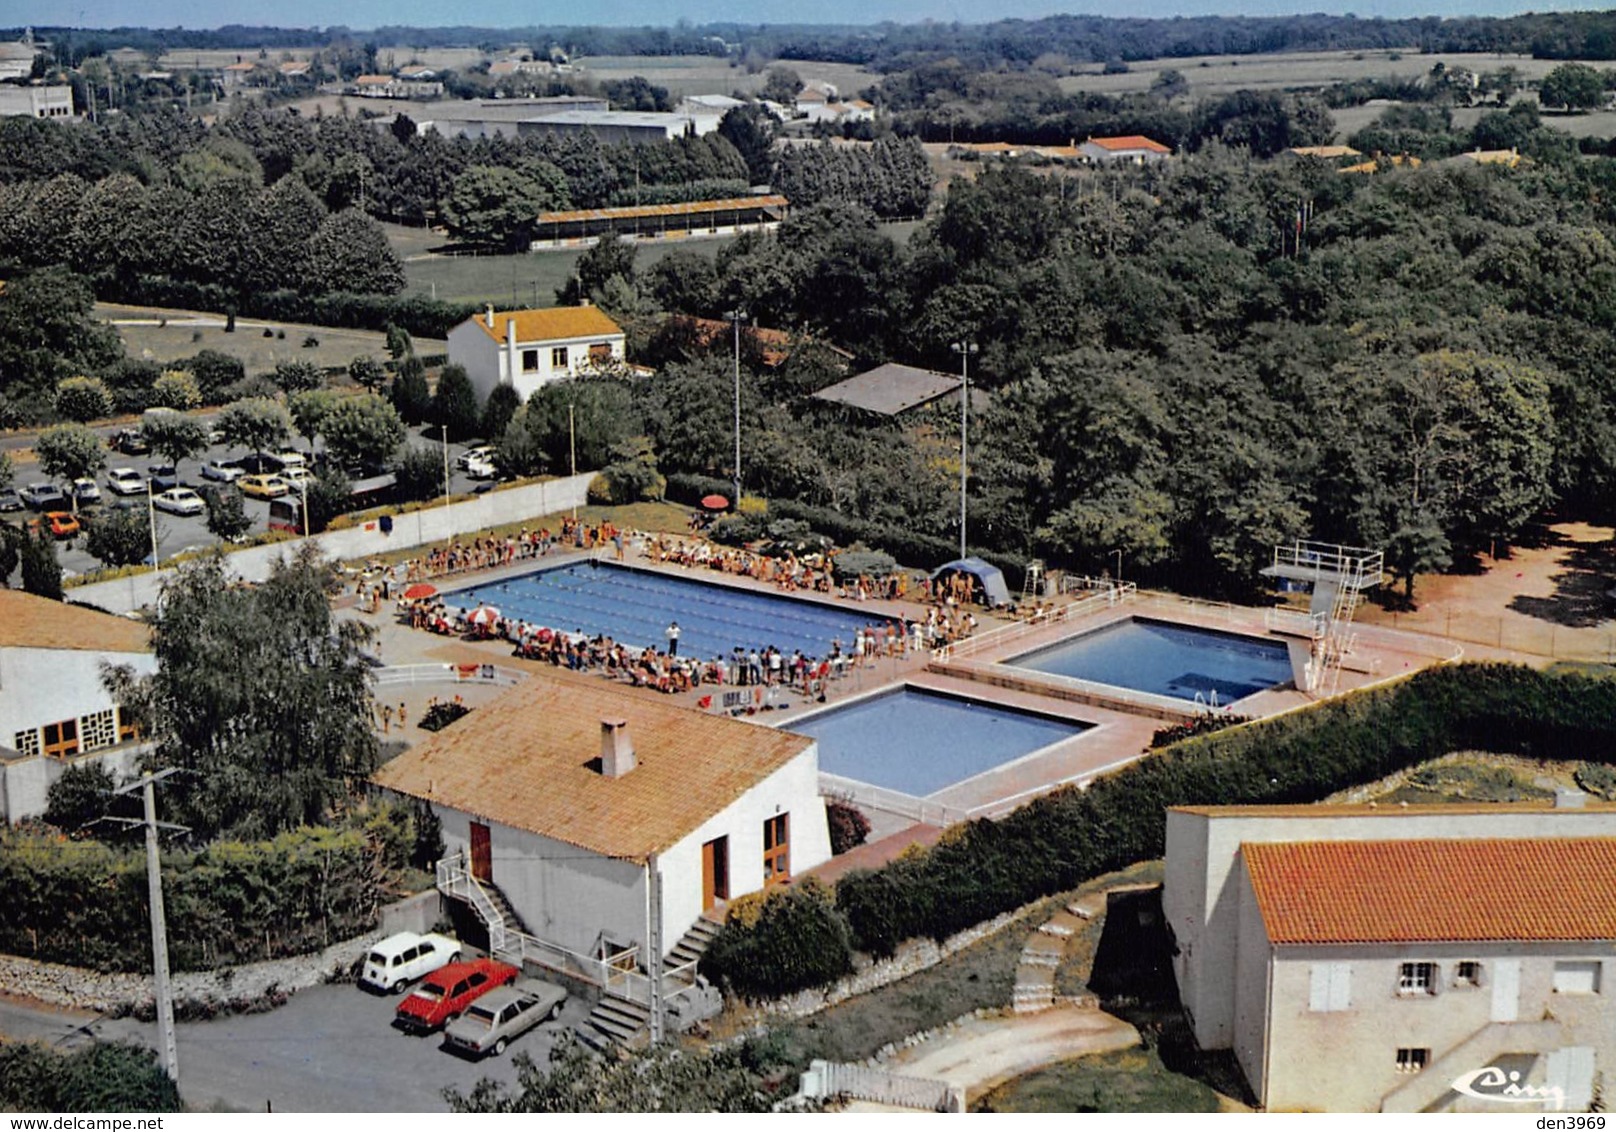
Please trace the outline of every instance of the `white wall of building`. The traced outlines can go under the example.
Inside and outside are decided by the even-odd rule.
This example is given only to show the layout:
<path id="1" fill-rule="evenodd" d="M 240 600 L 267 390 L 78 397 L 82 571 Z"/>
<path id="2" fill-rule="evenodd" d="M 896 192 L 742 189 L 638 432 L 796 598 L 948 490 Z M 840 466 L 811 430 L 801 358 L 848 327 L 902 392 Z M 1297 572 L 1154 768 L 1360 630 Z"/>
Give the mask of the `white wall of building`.
<path id="1" fill-rule="evenodd" d="M 130 664 L 138 673 L 148 674 L 156 671 L 156 657 L 150 653 L 110 653 L 64 649 L 2 648 L 0 652 L 0 745 L 12 747 L 16 731 L 81 717 L 111 707 L 115 703 L 101 681 L 101 664 Z"/>
<path id="2" fill-rule="evenodd" d="M 592 473 L 582 474 L 490 492 L 448 505 L 431 506 L 392 517 L 392 531 L 383 532 L 379 521 L 311 536 L 325 555 L 343 560 L 356 560 L 391 551 L 443 542 L 456 536 L 552 514 L 585 504 Z M 74 588 L 67 591 L 68 599 L 122 614 L 152 604 L 162 577 L 169 576 L 166 567 L 161 576 L 149 573 Z M 274 563 L 295 549 L 298 539 L 234 551 L 226 556 L 226 569 L 231 577 L 252 582 L 266 580 Z"/>
<path id="3" fill-rule="evenodd" d="M 1169 810 L 1166 833 L 1167 860 L 1163 897 L 1163 910 L 1177 946 L 1174 968 L 1183 1004 L 1193 1023 L 1196 1039 L 1203 1048 L 1229 1048 L 1234 1038 L 1236 942 L 1240 926 L 1240 902 L 1235 872 L 1236 858 L 1241 842 L 1471 838 L 1616 837 L 1616 811 L 1601 809 L 1507 809 L 1479 813 L 1467 807 L 1453 807 L 1454 812 L 1406 812 L 1390 806 L 1381 812 L 1334 813 L 1323 809 L 1309 815 L 1209 815 Z"/>
<path id="4" fill-rule="evenodd" d="M 44 814 L 47 808 L 48 790 L 71 766 L 103 766 L 119 781 L 132 778 L 137 770 L 139 758 L 151 745 L 144 743 L 131 743 L 124 746 L 67 759 L 40 757 L 0 760 L 0 816 L 8 825 Z"/>
<path id="5" fill-rule="evenodd" d="M 25 116 L 39 118 L 67 119 L 73 116 L 73 104 L 71 88 L 67 86 L 31 86 L 0 86 L 0 116 Z"/>
<path id="6" fill-rule="evenodd" d="M 626 357 L 626 341 L 623 335 L 572 337 L 539 341 L 495 340 L 477 322 L 483 315 L 452 328 L 448 336 L 448 357 L 450 362 L 464 367 L 481 400 L 486 401 L 493 389 L 500 384 L 511 384 L 524 403 L 538 389 L 555 381 L 576 377 L 589 372 L 595 365 L 590 349 L 605 345 L 612 361 L 623 362 Z M 565 351 L 564 361 L 558 357 L 558 351 Z"/>

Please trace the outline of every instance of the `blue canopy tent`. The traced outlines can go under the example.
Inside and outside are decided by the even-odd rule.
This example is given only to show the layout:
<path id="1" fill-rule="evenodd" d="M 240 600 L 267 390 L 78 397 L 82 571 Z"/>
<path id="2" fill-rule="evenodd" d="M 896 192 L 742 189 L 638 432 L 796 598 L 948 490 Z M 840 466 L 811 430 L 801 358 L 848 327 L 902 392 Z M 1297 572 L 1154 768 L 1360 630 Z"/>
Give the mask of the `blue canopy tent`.
<path id="1" fill-rule="evenodd" d="M 973 556 L 952 561 L 937 568 L 931 575 L 933 582 L 949 573 L 965 573 L 974 577 L 981 586 L 987 598 L 988 605 L 993 608 L 1008 606 L 1012 599 L 1002 571 L 979 557 Z"/>

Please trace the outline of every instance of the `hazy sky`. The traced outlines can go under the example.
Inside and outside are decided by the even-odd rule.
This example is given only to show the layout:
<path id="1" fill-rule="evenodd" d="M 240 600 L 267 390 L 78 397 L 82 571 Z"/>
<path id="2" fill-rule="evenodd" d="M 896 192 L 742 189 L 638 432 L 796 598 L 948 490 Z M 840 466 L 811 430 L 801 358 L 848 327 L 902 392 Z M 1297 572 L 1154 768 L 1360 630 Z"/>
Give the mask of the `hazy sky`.
<path id="1" fill-rule="evenodd" d="M 1609 8 L 1612 0 L 1538 0 L 1534 3 L 1511 0 L 1288 0 L 1076 0 L 990 0 L 968 4 L 959 0 L 823 0 L 811 6 L 787 0 L 603 0 L 586 5 L 539 0 L 342 0 L 99 0 L 8 0 L 0 6 L 0 21 L 17 24 L 93 27 L 131 26 L 204 28 L 235 24 L 289 27 L 345 25 L 359 30 L 384 25 L 507 27 L 537 25 L 664 25 L 684 18 L 693 22 L 738 21 L 749 23 L 870 23 L 888 20 L 915 22 L 926 19 L 980 23 L 1003 17 L 1035 17 L 1061 12 L 1144 17 L 1217 14 L 1270 15 L 1321 11 L 1385 17 L 1424 15 L 1506 15 L 1520 12 Z"/>

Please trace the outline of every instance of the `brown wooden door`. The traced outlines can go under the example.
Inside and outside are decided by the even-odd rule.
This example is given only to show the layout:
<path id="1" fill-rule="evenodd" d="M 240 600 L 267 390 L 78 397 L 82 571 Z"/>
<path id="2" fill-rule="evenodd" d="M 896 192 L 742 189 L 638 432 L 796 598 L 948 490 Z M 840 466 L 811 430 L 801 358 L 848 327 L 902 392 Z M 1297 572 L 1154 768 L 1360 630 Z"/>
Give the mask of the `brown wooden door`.
<path id="1" fill-rule="evenodd" d="M 702 906 L 704 911 L 712 909 L 718 900 L 728 900 L 728 840 L 726 835 L 705 843 L 702 848 Z"/>
<path id="2" fill-rule="evenodd" d="M 487 882 L 492 882 L 491 868 L 492 858 L 489 826 L 473 821 L 470 826 L 471 860 L 471 873 L 476 879 Z"/>

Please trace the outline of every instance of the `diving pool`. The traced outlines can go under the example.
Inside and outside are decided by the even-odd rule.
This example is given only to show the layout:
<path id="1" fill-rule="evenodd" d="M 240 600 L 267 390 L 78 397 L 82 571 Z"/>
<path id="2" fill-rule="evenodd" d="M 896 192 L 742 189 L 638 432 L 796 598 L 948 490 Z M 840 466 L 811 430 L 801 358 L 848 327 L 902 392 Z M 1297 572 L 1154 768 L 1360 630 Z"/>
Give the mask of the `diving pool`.
<path id="1" fill-rule="evenodd" d="M 1016 667 L 1185 700 L 1229 704 L 1266 689 L 1289 683 L 1294 677 L 1286 644 L 1232 633 L 1143 618 L 1131 618 L 1003 662 Z"/>
<path id="2" fill-rule="evenodd" d="M 871 621 L 831 605 L 711 584 L 634 568 L 583 561 L 444 593 L 445 601 L 469 609 L 482 602 L 498 609 L 503 617 L 562 631 L 608 636 L 632 647 L 666 648 L 665 631 L 671 621 L 680 623 L 680 655 L 696 658 L 729 657 L 736 646 L 760 650 L 772 645 L 787 655 L 799 649 L 807 656 L 827 656 L 833 641 L 840 640 L 844 654 L 851 654 L 856 629 L 885 620 Z"/>
<path id="3" fill-rule="evenodd" d="M 820 770 L 920 798 L 1088 730 L 1088 725 L 906 686 L 785 723 L 786 730 L 818 739 Z"/>

